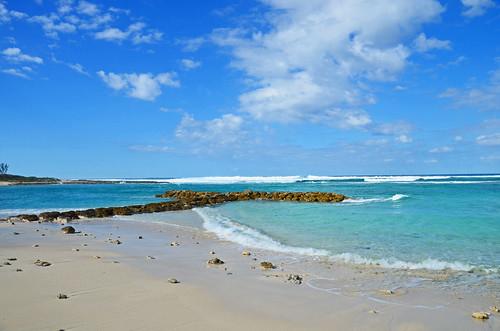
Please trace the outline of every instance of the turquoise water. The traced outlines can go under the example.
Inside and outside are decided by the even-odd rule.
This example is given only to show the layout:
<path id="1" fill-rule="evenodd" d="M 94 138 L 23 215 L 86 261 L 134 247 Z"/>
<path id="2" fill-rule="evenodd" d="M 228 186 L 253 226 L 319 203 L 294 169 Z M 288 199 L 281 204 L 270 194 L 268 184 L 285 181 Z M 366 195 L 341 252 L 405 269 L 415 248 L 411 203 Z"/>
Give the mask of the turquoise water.
<path id="1" fill-rule="evenodd" d="M 220 237 L 248 246 L 302 254 L 326 256 L 343 261 L 358 263 L 378 263 L 387 267 L 467 270 L 478 268 L 496 272 L 500 266 L 500 176 L 450 176 L 424 177 L 404 176 L 400 177 L 303 177 L 239 178 L 226 179 L 214 178 L 174 180 L 162 180 L 154 184 L 86 185 L 56 185 L 0 187 L 0 217 L 11 214 L 44 210 L 84 208 L 106 206 L 117 206 L 158 201 L 153 195 L 172 189 L 188 189 L 208 191 L 237 191 L 247 189 L 269 191 L 332 191 L 348 195 L 352 199 L 339 204 L 301 203 L 252 201 L 231 203 L 212 208 L 203 208 L 196 211 L 203 217 L 205 229 L 217 233 Z"/>

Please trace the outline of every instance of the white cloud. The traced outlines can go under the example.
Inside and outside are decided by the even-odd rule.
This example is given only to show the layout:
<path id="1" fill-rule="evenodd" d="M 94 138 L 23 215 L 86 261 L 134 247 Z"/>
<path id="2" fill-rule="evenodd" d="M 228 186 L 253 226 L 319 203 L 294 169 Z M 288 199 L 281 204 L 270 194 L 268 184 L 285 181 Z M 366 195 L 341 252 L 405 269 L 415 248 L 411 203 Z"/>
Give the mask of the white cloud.
<path id="1" fill-rule="evenodd" d="M 240 110 L 259 120 L 282 122 L 307 121 L 315 122 L 319 119 L 326 124 L 343 127 L 362 127 L 372 123 L 369 115 L 360 110 L 361 105 L 374 103 L 374 98 L 369 89 L 370 81 L 393 81 L 404 68 L 412 50 L 403 43 L 418 30 L 422 24 L 435 20 L 444 9 L 436 0 L 409 0 L 405 1 L 375 0 L 368 2 L 349 0 L 286 1 L 282 0 L 265 0 L 270 12 L 266 16 L 268 25 L 265 30 L 219 29 L 212 34 L 212 39 L 216 44 L 231 49 L 233 58 L 232 66 L 243 71 L 250 79 L 249 90 L 240 96 Z M 345 112 L 346 116 L 340 116 L 340 112 Z"/>
<path id="2" fill-rule="evenodd" d="M 22 19 L 27 17 L 27 14 L 17 11 L 8 9 L 5 4 L 2 0 L 0 0 L 0 24 L 3 23 L 7 23 L 11 21 L 13 19 Z"/>
<path id="3" fill-rule="evenodd" d="M 70 63 L 59 60 L 53 55 L 52 56 L 52 61 L 58 64 L 62 64 L 73 70 L 78 73 L 82 74 L 83 75 L 90 76 L 90 75 L 81 64 L 77 63 Z"/>
<path id="4" fill-rule="evenodd" d="M 454 140 L 458 142 L 463 140 L 463 136 L 459 135 L 458 135 L 454 137 Z"/>
<path id="5" fill-rule="evenodd" d="M 29 79 L 29 77 L 26 73 L 21 70 L 13 68 L 8 68 L 10 69 L 4 69 L 3 68 L 2 73 L 18 77 L 26 79 Z"/>
<path id="6" fill-rule="evenodd" d="M 476 143 L 480 145 L 489 146 L 500 146 L 500 133 L 494 133 L 496 134 L 482 135 L 477 137 L 476 139 Z"/>
<path id="7" fill-rule="evenodd" d="M 134 73 L 129 74 L 125 73 L 106 73 L 102 70 L 97 72 L 97 75 L 111 88 L 115 90 L 124 90 L 128 96 L 148 101 L 152 101 L 162 94 L 161 86 L 175 87 L 179 87 L 180 83 L 175 79 L 176 74 L 172 72 L 167 72 L 154 75 L 150 73 L 142 73 L 138 74 Z"/>
<path id="8" fill-rule="evenodd" d="M 49 37 L 54 38 L 58 38 L 58 33 L 72 33 L 76 31 L 77 27 L 73 24 L 61 20 L 61 19 L 58 15 L 54 14 L 48 15 L 42 15 L 30 17 L 28 21 L 40 24 L 45 33 Z"/>
<path id="9" fill-rule="evenodd" d="M 156 153 L 160 152 L 162 153 L 169 152 L 173 151 L 171 150 L 173 149 L 167 146 L 151 145 L 131 145 L 133 146 L 129 146 L 129 149 L 133 151 L 139 152 Z"/>
<path id="10" fill-rule="evenodd" d="M 200 66 L 201 66 L 201 62 L 192 60 L 190 59 L 183 59 L 182 58 L 181 63 L 186 70 L 189 70 L 194 69 Z"/>
<path id="11" fill-rule="evenodd" d="M 453 148 L 447 146 L 444 146 L 440 147 L 436 147 L 429 150 L 430 153 L 447 153 L 453 151 Z"/>
<path id="12" fill-rule="evenodd" d="M 109 28 L 95 33 L 95 39 L 102 40 L 120 42 L 125 40 L 131 38 L 132 43 L 137 44 L 149 43 L 153 43 L 161 40 L 163 35 L 162 33 L 156 30 L 151 29 L 146 32 L 143 32 L 146 26 L 144 22 L 137 22 L 130 25 L 125 31 L 118 28 Z"/>
<path id="13" fill-rule="evenodd" d="M 455 108 L 468 108 L 487 111 L 490 110 L 496 110 L 500 109 L 500 68 L 490 73 L 490 77 L 489 82 L 481 86 L 461 89 L 455 88 L 449 88 L 440 94 L 439 97 L 451 99 Z"/>
<path id="14" fill-rule="evenodd" d="M 449 50 L 451 49 L 451 42 L 448 40 L 441 40 L 434 38 L 429 38 L 428 39 L 424 32 L 418 35 L 418 36 L 414 41 L 414 47 L 417 52 L 419 52 L 424 53 L 434 49 Z"/>
<path id="15" fill-rule="evenodd" d="M 84 14 L 90 16 L 94 16 L 98 14 L 99 12 L 98 6 L 94 4 L 87 1 L 81 0 L 83 1 L 80 1 L 76 9 L 80 14 Z"/>
<path id="16" fill-rule="evenodd" d="M 475 17 L 484 15 L 489 8 L 495 7 L 495 3 L 491 0 L 461 0 L 462 3 L 465 8 L 462 14 L 467 17 Z"/>
<path id="17" fill-rule="evenodd" d="M 183 51 L 188 52 L 194 52 L 198 50 L 205 42 L 206 44 L 206 39 L 203 37 L 198 37 L 189 39 L 181 40 L 180 40 L 176 43 L 183 45 Z"/>
<path id="18" fill-rule="evenodd" d="M 95 33 L 95 38 L 99 40 L 116 41 L 120 41 L 124 40 L 129 37 L 129 32 L 127 31 L 123 31 L 117 28 L 107 28 L 107 29 Z"/>
<path id="19" fill-rule="evenodd" d="M 243 133 L 242 131 L 243 119 L 239 116 L 232 114 L 227 114 L 215 119 L 204 121 L 198 121 L 191 115 L 185 114 L 182 119 L 176 130 L 175 136 L 179 139 L 187 142 L 196 146 L 198 144 L 207 148 L 210 149 L 217 147 L 223 147 L 236 144 L 240 141 Z"/>
<path id="20" fill-rule="evenodd" d="M 410 143 L 414 140 L 411 137 L 405 134 L 403 134 L 398 136 L 394 139 L 398 142 L 403 143 Z"/>
<path id="21" fill-rule="evenodd" d="M 43 63 L 43 59 L 39 57 L 35 56 L 28 55 L 24 53 L 18 48 L 13 47 L 11 48 L 7 48 L 2 51 L 3 56 L 9 61 L 14 62 L 29 62 L 38 64 L 42 64 Z"/>

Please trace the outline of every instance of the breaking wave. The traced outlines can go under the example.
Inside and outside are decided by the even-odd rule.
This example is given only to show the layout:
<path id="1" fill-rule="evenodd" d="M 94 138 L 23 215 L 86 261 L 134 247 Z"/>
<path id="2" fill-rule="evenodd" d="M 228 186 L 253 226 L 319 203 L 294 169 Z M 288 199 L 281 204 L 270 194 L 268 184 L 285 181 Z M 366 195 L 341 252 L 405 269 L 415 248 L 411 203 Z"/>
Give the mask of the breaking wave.
<path id="1" fill-rule="evenodd" d="M 394 195 L 388 198 L 365 198 L 367 199 L 361 198 L 353 198 L 344 200 L 343 203 L 349 203 L 362 204 L 374 202 L 383 202 L 394 201 L 398 201 L 405 198 L 407 198 L 410 196 L 403 194 L 394 194 Z"/>
<path id="2" fill-rule="evenodd" d="M 208 231 L 216 234 L 219 239 L 227 240 L 241 245 L 247 247 L 272 251 L 280 253 L 288 253 L 309 256 L 324 257 L 333 261 L 361 265 L 374 265 L 386 268 L 418 270 L 418 269 L 439 270 L 470 271 L 479 267 L 456 261 L 451 262 L 428 258 L 420 262 L 411 262 L 403 261 L 391 258 L 381 259 L 372 259 L 353 253 L 332 254 L 327 250 L 308 247 L 298 247 L 286 245 L 255 229 L 236 222 L 217 212 L 214 208 L 205 207 L 203 208 L 195 208 L 194 211 L 199 214 L 203 221 L 203 227 Z M 498 272 L 498 269 L 483 269 L 488 272 Z"/>

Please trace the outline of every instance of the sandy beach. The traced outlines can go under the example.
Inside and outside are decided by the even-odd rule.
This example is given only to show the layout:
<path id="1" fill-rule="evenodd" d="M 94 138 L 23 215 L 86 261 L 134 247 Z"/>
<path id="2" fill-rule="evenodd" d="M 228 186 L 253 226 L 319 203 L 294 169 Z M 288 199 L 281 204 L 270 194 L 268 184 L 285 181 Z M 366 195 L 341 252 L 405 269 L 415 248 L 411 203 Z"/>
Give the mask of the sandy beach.
<path id="1" fill-rule="evenodd" d="M 390 273 L 382 269 L 362 268 L 326 262 L 312 258 L 280 254 L 247 248 L 218 239 L 199 228 L 201 221 L 195 212 L 162 213 L 162 220 L 168 219 L 170 224 L 151 222 L 159 215 L 140 216 L 130 219 L 85 220 L 70 224 L 80 233 L 62 234 L 59 224 L 4 223 L 0 225 L 0 312 L 0 330 L 279 330 L 500 330 L 499 313 L 492 313 L 486 321 L 473 319 L 470 314 L 475 311 L 488 311 L 490 306 L 498 305 L 498 293 L 471 294 L 457 290 L 446 290 L 438 286 L 440 276 L 415 286 L 415 277 Z M 261 261 L 271 261 L 277 268 L 263 271 L 260 266 Z M 206 261 L 216 257 L 224 261 L 222 265 L 208 265 Z M 35 266 L 35 260 L 50 262 L 50 266 Z M 178 279 L 178 284 L 169 283 L 170 278 Z M 252 255 L 242 256 L 243 250 L 248 250 Z M 298 279 L 289 275 L 300 275 Z"/>

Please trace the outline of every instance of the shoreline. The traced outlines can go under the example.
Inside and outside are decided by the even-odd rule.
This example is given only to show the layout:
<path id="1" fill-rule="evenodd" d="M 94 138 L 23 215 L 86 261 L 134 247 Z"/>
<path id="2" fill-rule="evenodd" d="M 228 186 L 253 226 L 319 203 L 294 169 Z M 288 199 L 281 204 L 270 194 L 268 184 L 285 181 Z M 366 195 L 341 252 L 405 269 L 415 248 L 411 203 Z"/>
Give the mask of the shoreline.
<path id="1" fill-rule="evenodd" d="M 474 311 L 488 310 L 489 305 L 498 305 L 498 294 L 489 296 L 449 291 L 434 285 L 441 281 L 437 279 L 414 283 L 415 275 L 399 275 L 380 268 L 360 268 L 318 259 L 243 247 L 234 243 L 217 239 L 214 235 L 196 227 L 196 217 L 193 211 L 161 213 L 177 225 L 152 223 L 147 218 L 142 221 L 118 219 L 80 220 L 71 224 L 83 234 L 65 235 L 59 232 L 60 225 L 49 223 L 0 223 L 0 258 L 4 260 L 13 255 L 19 259 L 0 269 L 0 291 L 24 300 L 12 300 L 12 296 L 1 296 L 0 305 L 7 314 L 0 319 L 0 329 L 33 330 L 47 330 L 57 328 L 95 329 L 103 325 L 108 329 L 158 329 L 175 326 L 186 330 L 207 329 L 234 329 L 235 325 L 249 325 L 248 330 L 269 329 L 324 330 L 328 329 L 387 330 L 479 330 L 500 328 L 500 315 L 493 313 L 488 321 L 477 321 L 469 315 Z M 135 310 L 135 315 L 124 318 L 127 323 L 111 322 L 116 316 L 94 312 L 98 318 L 81 313 L 82 310 L 100 307 L 118 313 L 121 308 Z M 31 312 L 35 325 L 23 325 L 19 314 Z M 52 266 L 45 268 L 33 266 L 33 261 L 39 258 L 53 262 Z M 226 262 L 220 266 L 207 266 L 207 260 L 217 256 Z M 132 293 L 138 296 L 144 306 L 131 303 L 124 293 Z M 130 282 L 139 276 L 143 293 L 136 293 Z M 276 265 L 277 269 L 261 270 L 259 263 L 263 261 L 269 261 Z M 55 292 L 64 290 L 70 293 L 68 300 L 58 300 Z M 303 279 L 301 285 L 288 280 L 289 275 L 300 275 Z M 187 323 L 184 308 L 197 313 Z M 28 283 L 43 290 L 26 291 L 25 287 Z M 166 281 L 171 277 L 178 278 L 180 284 L 170 284 Z M 174 294 L 182 297 L 186 306 L 173 299 Z M 102 303 L 104 292 L 111 300 L 109 304 Z M 42 303 L 49 307 L 39 312 L 35 308 Z M 108 238 L 122 241 L 119 245 L 110 243 Z M 67 319 L 54 314 L 62 309 Z M 243 250 L 251 251 L 251 256 L 241 256 Z M 108 275 L 106 281 L 99 280 L 98 275 Z M 52 319 L 60 320 L 62 325 L 55 326 Z M 47 298 L 46 293 L 50 288 L 54 293 Z M 14 272 L 19 265 L 24 271 Z M 169 246 L 173 242 L 178 242 L 180 246 Z M 58 280 L 47 283 L 52 276 Z M 79 288 L 82 281 L 88 286 Z M 94 255 L 101 255 L 102 259 L 95 259 Z M 135 215 L 139 220 L 144 215 Z M 38 242 L 39 247 L 31 247 Z M 94 289 L 87 293 L 89 287 Z"/>

